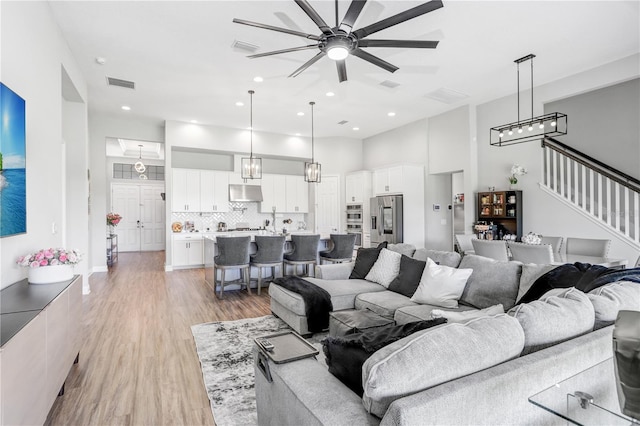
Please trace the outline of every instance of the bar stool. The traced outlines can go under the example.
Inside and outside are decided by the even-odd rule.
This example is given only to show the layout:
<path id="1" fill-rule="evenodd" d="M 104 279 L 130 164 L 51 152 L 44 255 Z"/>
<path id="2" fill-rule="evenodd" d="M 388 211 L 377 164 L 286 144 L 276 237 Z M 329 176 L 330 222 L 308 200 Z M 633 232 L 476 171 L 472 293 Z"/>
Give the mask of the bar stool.
<path id="1" fill-rule="evenodd" d="M 261 295 L 262 275 L 263 268 L 270 267 L 272 271 L 272 279 L 274 279 L 276 274 L 276 268 L 280 266 L 281 272 L 283 267 L 283 260 L 285 237 L 283 236 L 255 236 L 255 243 L 257 247 L 257 252 L 249 257 L 251 260 L 250 265 L 258 268 L 257 294 Z"/>
<path id="2" fill-rule="evenodd" d="M 320 262 L 324 261 L 334 263 L 348 262 L 352 260 L 354 247 L 356 238 L 356 234 L 330 234 L 330 238 L 334 247 L 331 250 L 327 250 L 319 252 Z"/>
<path id="3" fill-rule="evenodd" d="M 305 265 L 305 274 L 309 276 L 309 264 L 315 266 L 317 263 L 318 245 L 320 239 L 320 235 L 291 235 L 291 241 L 293 245 L 293 251 L 284 254 L 284 262 L 285 266 L 288 264 L 293 266 L 293 275 L 297 276 L 297 265 Z"/>
<path id="4" fill-rule="evenodd" d="M 242 236 L 240 237 L 217 237 L 216 242 L 219 254 L 214 257 L 214 268 L 213 266 L 214 284 L 216 277 L 216 269 L 221 269 L 220 293 L 219 297 L 222 298 L 225 284 L 230 284 L 225 282 L 225 272 L 229 269 L 240 269 L 240 282 L 246 286 L 248 292 L 251 293 L 249 284 L 250 272 L 250 257 L 249 252 L 251 236 Z M 214 294 L 215 292 L 215 284 L 214 286 Z"/>

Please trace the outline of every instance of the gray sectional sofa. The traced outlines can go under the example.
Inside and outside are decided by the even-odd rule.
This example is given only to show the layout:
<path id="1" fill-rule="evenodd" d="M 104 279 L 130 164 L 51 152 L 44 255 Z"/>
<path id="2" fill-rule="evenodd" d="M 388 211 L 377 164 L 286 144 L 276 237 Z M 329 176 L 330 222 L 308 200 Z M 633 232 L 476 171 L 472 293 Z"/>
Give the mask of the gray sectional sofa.
<path id="1" fill-rule="evenodd" d="M 368 358 L 362 368 L 364 394 L 361 398 L 329 372 L 325 363 L 312 358 L 281 364 L 270 364 L 271 382 L 256 368 L 256 393 L 259 425 L 340 425 L 371 424 L 394 425 L 457 424 L 542 424 L 565 423 L 560 419 L 528 402 L 528 397 L 592 366 L 612 356 L 612 322 L 619 309 L 640 310 L 640 284 L 627 282 L 614 282 L 586 294 L 574 288 L 553 290 L 538 300 L 516 306 L 516 301 L 538 276 L 551 268 L 539 265 L 523 265 L 517 262 L 498 262 L 470 254 L 460 261 L 458 254 L 421 249 L 411 253 L 414 258 L 430 258 L 442 265 L 474 269 L 460 299 L 470 305 L 451 308 L 415 303 L 407 297 L 365 280 L 347 279 L 353 264 L 324 265 L 317 267 L 317 277 L 308 280 L 330 292 L 334 310 L 351 309 L 369 309 L 401 324 L 431 318 L 435 312 L 445 315 L 452 311 L 450 322 L 416 333 L 383 347 Z M 304 308 L 296 294 L 271 284 L 272 311 L 301 334 L 307 334 Z M 502 304 L 507 313 L 495 314 L 496 304 Z"/>

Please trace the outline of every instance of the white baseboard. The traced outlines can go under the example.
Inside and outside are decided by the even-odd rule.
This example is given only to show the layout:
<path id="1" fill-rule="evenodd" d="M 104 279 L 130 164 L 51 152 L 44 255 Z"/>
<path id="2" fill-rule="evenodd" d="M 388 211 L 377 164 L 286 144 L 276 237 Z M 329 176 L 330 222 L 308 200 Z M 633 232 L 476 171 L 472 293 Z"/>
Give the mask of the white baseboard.
<path id="1" fill-rule="evenodd" d="M 173 266 L 171 265 L 165 264 L 165 272 L 172 272 L 173 270 Z"/>
<path id="2" fill-rule="evenodd" d="M 108 272 L 108 267 L 106 266 L 96 266 L 94 267 L 93 268 L 92 273 L 99 272 Z"/>

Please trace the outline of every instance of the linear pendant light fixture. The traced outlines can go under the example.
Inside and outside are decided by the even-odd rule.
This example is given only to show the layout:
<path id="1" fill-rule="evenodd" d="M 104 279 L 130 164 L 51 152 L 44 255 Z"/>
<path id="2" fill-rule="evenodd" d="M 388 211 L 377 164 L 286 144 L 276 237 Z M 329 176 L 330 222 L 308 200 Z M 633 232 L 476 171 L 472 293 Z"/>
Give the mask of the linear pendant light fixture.
<path id="1" fill-rule="evenodd" d="M 250 98 L 250 158 L 241 158 L 241 179 L 262 179 L 262 158 L 254 157 L 252 149 L 253 145 L 253 95 L 255 92 L 253 90 L 249 90 Z"/>
<path id="2" fill-rule="evenodd" d="M 314 108 L 315 102 L 309 102 L 311 109 L 311 121 L 312 125 L 311 129 L 311 133 L 312 155 L 311 162 L 305 162 L 304 178 L 306 182 L 313 183 L 321 183 L 321 164 L 314 161 Z"/>
<path id="3" fill-rule="evenodd" d="M 514 61 L 517 65 L 517 101 L 518 121 L 490 128 L 490 145 L 497 146 L 504 146 L 533 141 L 540 140 L 546 137 L 553 137 L 567 134 L 567 115 L 562 113 L 556 112 L 550 113 L 535 117 L 533 115 L 533 62 L 534 54 L 530 54 Z M 520 62 L 531 61 L 531 118 L 520 120 Z"/>

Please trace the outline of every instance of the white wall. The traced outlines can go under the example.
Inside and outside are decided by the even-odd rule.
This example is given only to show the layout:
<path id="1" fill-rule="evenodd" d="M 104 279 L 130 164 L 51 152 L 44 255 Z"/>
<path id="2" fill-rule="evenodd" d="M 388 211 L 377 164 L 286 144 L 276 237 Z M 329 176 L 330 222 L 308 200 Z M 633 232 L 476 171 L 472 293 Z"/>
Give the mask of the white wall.
<path id="1" fill-rule="evenodd" d="M 53 19 L 47 2 L 1 2 L 0 24 L 2 60 L 1 67 L 2 82 L 26 100 L 27 233 L 0 239 L 1 262 L 1 287 L 5 287 L 16 281 L 26 277 L 27 271 L 14 265 L 17 257 L 43 248 L 61 246 L 64 241 L 63 213 L 65 204 L 63 182 L 62 118 L 62 66 L 83 100 L 87 99 L 86 84 L 76 64 Z M 70 235 L 69 242 L 87 239 L 81 235 Z M 73 164 L 86 170 L 88 166 L 79 158 L 79 164 Z M 83 209 L 81 203 L 72 203 L 70 207 Z M 52 232 L 53 223 L 56 227 L 56 233 Z M 78 125 L 86 127 L 86 121 Z M 79 108 L 86 110 L 86 104 Z"/>

